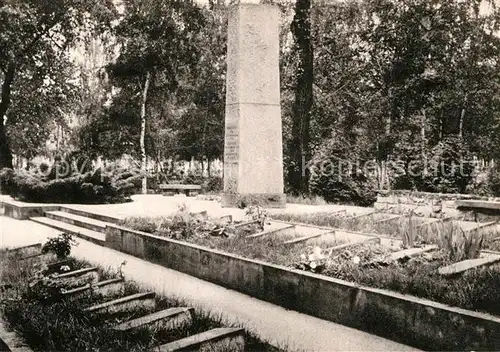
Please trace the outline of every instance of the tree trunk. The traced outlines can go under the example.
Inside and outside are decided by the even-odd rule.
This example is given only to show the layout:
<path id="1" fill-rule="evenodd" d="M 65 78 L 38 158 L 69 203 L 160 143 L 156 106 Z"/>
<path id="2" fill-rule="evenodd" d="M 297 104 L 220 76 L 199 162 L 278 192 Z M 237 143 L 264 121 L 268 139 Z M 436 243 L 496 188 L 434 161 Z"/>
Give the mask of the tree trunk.
<path id="1" fill-rule="evenodd" d="M 459 124 L 458 136 L 461 138 L 463 137 L 463 130 L 464 122 L 466 111 L 468 98 L 467 95 L 465 95 L 462 108 L 461 110 Z"/>
<path id="2" fill-rule="evenodd" d="M 162 170 L 161 165 L 161 150 L 158 150 L 157 155 L 157 157 L 156 170 L 158 176 L 160 174 Z"/>
<path id="3" fill-rule="evenodd" d="M 288 182 L 294 192 L 298 194 L 304 194 L 308 192 L 308 185 L 309 173 L 306 166 L 310 160 L 310 150 L 309 146 L 310 134 L 310 117 L 313 100 L 313 50 L 311 38 L 311 0 L 297 0 L 295 8 L 295 15 L 292 24 L 292 32 L 295 38 L 299 63 L 296 82 L 295 93 L 295 99 L 292 112 L 292 136 L 287 149 L 291 156 L 291 161 L 289 165 L 287 174 Z"/>
<path id="4" fill-rule="evenodd" d="M 463 127 L 466 110 L 464 106 L 461 111 L 459 123 L 459 127 L 458 136 L 462 138 L 463 136 Z"/>
<path id="5" fill-rule="evenodd" d="M 388 85 L 386 83 L 385 89 L 385 93 L 387 97 L 387 104 L 388 106 L 387 115 L 384 122 L 385 124 L 384 128 L 385 136 L 385 137 L 389 137 L 391 135 L 392 125 L 392 116 L 394 111 L 394 107 L 393 96 L 392 91 Z"/>
<path id="6" fill-rule="evenodd" d="M 140 136 L 141 162 L 141 171 L 143 172 L 142 187 L 142 193 L 147 195 L 147 157 L 145 145 L 146 118 L 146 105 L 147 97 L 150 81 L 150 72 L 147 72 L 143 92 L 141 110 L 141 127 Z"/>
<path id="7" fill-rule="evenodd" d="M 422 138 L 421 144 L 422 142 L 421 149 L 421 154 L 422 160 L 424 164 L 424 176 L 427 172 L 427 162 L 426 147 L 427 143 L 426 138 L 426 131 L 425 129 L 427 121 L 426 117 L 426 113 L 425 109 L 422 109 L 421 130 L 421 140 Z"/>
<path id="8" fill-rule="evenodd" d="M 4 119 L 11 102 L 11 90 L 15 75 L 16 65 L 12 63 L 8 65 L 8 66 L 4 76 L 4 80 L 2 84 L 0 107 L 0 168 L 8 167 L 9 168 L 13 168 L 12 159 L 12 155 L 8 141 Z"/>
<path id="9" fill-rule="evenodd" d="M 443 137 L 443 113 L 440 114 L 439 125 L 439 141 L 441 141 Z"/>

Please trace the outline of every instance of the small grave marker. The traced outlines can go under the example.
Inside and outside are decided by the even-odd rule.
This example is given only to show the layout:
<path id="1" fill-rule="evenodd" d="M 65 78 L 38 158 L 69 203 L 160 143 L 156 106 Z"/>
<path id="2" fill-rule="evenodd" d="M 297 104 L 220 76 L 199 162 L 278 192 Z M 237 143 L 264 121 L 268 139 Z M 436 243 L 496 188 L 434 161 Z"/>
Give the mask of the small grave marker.
<path id="1" fill-rule="evenodd" d="M 444 276 L 449 276 L 459 274 L 464 272 L 470 269 L 476 268 L 481 266 L 490 265 L 500 261 L 500 255 L 490 255 L 483 258 L 471 259 L 452 264 L 448 266 L 442 267 L 438 269 L 438 273 Z"/>

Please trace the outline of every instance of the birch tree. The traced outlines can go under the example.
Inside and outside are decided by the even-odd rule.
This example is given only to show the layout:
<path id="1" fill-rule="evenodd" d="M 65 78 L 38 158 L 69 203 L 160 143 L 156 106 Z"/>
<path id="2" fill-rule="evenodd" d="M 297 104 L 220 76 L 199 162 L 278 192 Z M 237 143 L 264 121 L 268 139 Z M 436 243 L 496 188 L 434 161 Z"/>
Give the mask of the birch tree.
<path id="1" fill-rule="evenodd" d="M 66 84 L 69 61 L 68 51 L 81 37 L 84 32 L 94 35 L 108 27 L 115 15 L 115 9 L 111 0 L 43 0 L 36 1 L 17 0 L 1 0 L 0 6 L 0 167 L 12 167 L 11 138 L 16 138 L 17 145 L 22 145 L 22 139 L 26 137 L 39 144 L 46 133 L 39 133 L 41 139 L 34 138 L 46 123 L 46 119 L 64 110 L 65 104 L 71 97 L 71 85 Z M 9 131 L 14 124 L 15 128 L 9 139 Z M 22 131 L 34 131 L 32 135 L 22 133 Z M 50 112 L 46 113 L 47 108 Z"/>
<path id="2" fill-rule="evenodd" d="M 153 139 L 147 137 L 157 131 L 148 130 L 148 125 L 158 127 L 157 123 L 153 124 L 149 123 L 152 118 L 159 120 L 168 118 L 172 112 L 165 108 L 169 106 L 168 102 L 178 100 L 182 93 L 182 81 L 189 71 L 197 62 L 200 49 L 197 45 L 197 37 L 203 26 L 204 18 L 200 7 L 192 1 L 134 0 L 125 0 L 124 5 L 124 15 L 116 31 L 121 48 L 117 61 L 108 67 L 112 83 L 121 91 L 114 97 L 115 102 L 125 99 L 136 104 L 141 108 L 129 110 L 131 116 L 137 116 L 137 124 L 133 123 L 129 126 L 139 128 L 139 140 L 137 144 L 131 143 L 138 146 L 142 169 L 145 173 L 142 185 L 142 192 L 147 192 L 147 158 L 153 151 L 148 149 L 148 142 Z M 114 108 L 120 108 L 115 103 Z"/>

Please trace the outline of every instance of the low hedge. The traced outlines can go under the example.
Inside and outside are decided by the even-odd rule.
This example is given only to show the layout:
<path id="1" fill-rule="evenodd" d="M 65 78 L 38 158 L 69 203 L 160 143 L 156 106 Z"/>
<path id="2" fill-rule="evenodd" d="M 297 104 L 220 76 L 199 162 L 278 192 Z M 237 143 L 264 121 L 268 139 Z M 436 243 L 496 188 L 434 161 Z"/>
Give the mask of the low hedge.
<path id="1" fill-rule="evenodd" d="M 140 182 L 142 176 L 138 170 L 126 170 L 122 169 L 102 170 L 101 168 L 84 173 L 80 173 L 76 172 L 67 177 L 47 180 L 39 175 L 22 170 L 5 169 L 0 170 L 0 184 L 2 188 L 2 192 L 10 195 L 17 200 L 28 202 L 43 203 L 67 203 L 90 204 L 115 203 L 127 201 Z"/>

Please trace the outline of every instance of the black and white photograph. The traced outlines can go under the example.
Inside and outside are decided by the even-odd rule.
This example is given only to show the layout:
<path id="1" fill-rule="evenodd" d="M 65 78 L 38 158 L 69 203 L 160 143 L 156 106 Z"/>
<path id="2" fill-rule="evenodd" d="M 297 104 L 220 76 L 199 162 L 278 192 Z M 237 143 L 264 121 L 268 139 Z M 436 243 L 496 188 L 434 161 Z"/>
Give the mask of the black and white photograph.
<path id="1" fill-rule="evenodd" d="M 179 351 L 220 352 L 500 351 L 500 0 L 0 0 L 0 352 L 156 352 Z"/>

